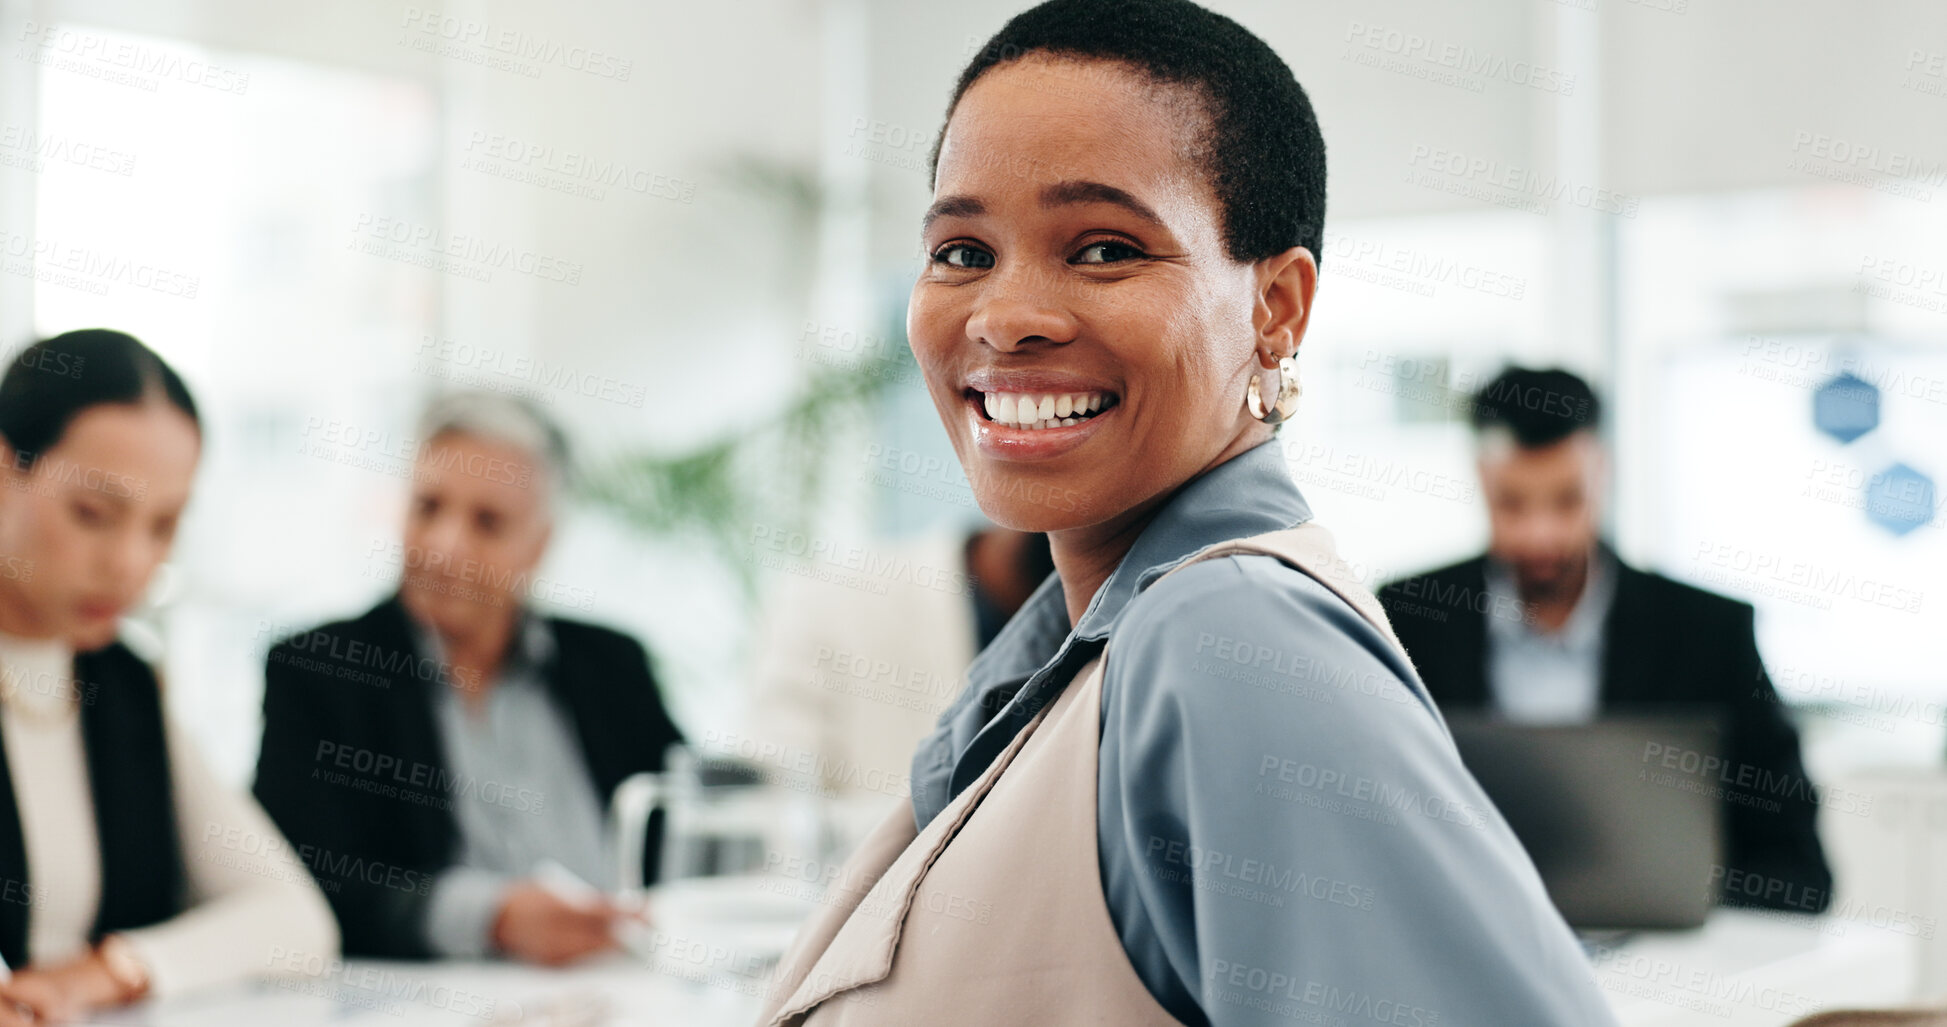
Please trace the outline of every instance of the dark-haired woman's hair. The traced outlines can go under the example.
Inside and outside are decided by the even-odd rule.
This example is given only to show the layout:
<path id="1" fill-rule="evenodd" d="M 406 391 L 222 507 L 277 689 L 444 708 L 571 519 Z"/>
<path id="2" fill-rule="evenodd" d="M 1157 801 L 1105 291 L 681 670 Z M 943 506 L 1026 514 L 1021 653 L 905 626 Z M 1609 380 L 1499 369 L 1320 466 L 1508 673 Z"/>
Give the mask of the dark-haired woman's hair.
<path id="1" fill-rule="evenodd" d="M 0 437 L 13 451 L 14 467 L 25 470 L 33 465 L 44 452 L 58 444 L 72 422 L 88 408 L 106 404 L 138 404 L 155 398 L 165 401 L 201 426 L 194 401 L 178 374 L 148 347 L 127 333 L 104 329 L 85 329 L 64 333 L 32 344 L 12 359 L 0 381 Z"/>
<path id="2" fill-rule="evenodd" d="M 1302 245 L 1322 264 L 1322 229 L 1326 207 L 1326 157 L 1324 141 L 1309 99 L 1284 61 L 1264 41 L 1233 20 L 1185 0 L 1049 0 L 1014 17 L 971 59 L 956 84 L 947 112 L 947 121 L 971 85 L 993 68 L 1035 54 L 1121 63 L 1156 83 L 1186 87 L 1203 102 L 1209 115 L 1193 154 L 1220 199 L 1225 250 L 1233 260 L 1251 263 Z M 931 168 L 936 172 L 944 127 L 931 155 Z"/>

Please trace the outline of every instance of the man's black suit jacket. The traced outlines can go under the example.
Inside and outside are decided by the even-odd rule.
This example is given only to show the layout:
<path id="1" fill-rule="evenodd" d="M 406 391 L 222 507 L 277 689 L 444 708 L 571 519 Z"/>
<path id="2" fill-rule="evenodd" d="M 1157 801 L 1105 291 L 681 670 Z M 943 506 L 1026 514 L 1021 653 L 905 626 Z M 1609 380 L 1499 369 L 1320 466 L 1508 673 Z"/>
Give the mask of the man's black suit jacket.
<path id="1" fill-rule="evenodd" d="M 452 804 L 476 791 L 501 784 L 460 780 L 447 767 L 432 700 L 450 681 L 447 670 L 417 648 L 405 610 L 395 596 L 354 620 L 333 623 L 283 640 L 270 651 L 267 665 L 263 739 L 253 792 L 321 885 L 339 920 L 345 954 L 392 958 L 431 958 L 424 928 L 433 877 L 455 861 L 460 841 Z M 573 725 L 600 801 L 606 806 L 618 783 L 636 772 L 661 770 L 664 750 L 682 737 L 663 706 L 642 645 L 609 628 L 549 617 L 556 644 L 543 678 Z M 507 801 L 528 801 L 512 787 Z"/>
<path id="2" fill-rule="evenodd" d="M 1816 794 L 1802 764 L 1798 736 L 1764 670 L 1755 642 L 1752 606 L 1626 566 L 1605 550 L 1617 572 L 1613 602 L 1605 624 L 1600 689 L 1601 708 L 1702 706 L 1717 711 L 1725 737 L 1726 767 L 1698 784 L 1724 790 L 1726 815 L 1725 901 L 1810 912 L 1823 910 L 1830 900 L 1831 877 L 1816 831 Z M 1481 709 L 1489 706 L 1486 561 L 1483 556 L 1385 586 L 1379 594 L 1394 628 L 1434 699 L 1444 709 Z"/>

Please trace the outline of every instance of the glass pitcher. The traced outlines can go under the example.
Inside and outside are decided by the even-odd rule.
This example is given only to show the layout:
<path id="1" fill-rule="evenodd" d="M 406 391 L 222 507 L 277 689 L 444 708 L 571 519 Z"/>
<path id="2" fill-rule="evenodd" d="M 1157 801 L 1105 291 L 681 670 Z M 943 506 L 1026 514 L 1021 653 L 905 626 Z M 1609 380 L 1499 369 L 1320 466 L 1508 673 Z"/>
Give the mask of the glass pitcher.
<path id="1" fill-rule="evenodd" d="M 643 905 L 663 944 L 704 942 L 727 949 L 757 967 L 777 957 L 824 892 L 821 854 L 828 850 L 818 796 L 768 782 L 755 766 L 741 761 L 697 754 L 679 744 L 667 751 L 664 772 L 631 776 L 618 786 L 610 807 L 619 899 Z M 652 818 L 662 814 L 655 887 L 648 887 L 643 875 Z"/>
<path id="2" fill-rule="evenodd" d="M 776 871 L 793 857 L 813 856 L 820 851 L 821 814 L 816 798 L 770 784 L 755 767 L 737 760 L 699 756 L 683 745 L 674 745 L 666 752 L 664 772 L 637 774 L 619 784 L 610 808 L 620 895 L 639 895 L 645 890 L 644 867 L 651 816 L 660 811 L 663 815 L 657 877 L 663 883 L 698 878 L 754 876 Z"/>

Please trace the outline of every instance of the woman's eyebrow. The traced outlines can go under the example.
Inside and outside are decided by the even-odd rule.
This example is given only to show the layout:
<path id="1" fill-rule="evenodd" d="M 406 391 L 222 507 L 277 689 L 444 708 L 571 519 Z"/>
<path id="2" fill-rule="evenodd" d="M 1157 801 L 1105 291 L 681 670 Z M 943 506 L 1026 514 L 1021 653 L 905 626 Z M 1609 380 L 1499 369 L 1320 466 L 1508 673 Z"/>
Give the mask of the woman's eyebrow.
<path id="1" fill-rule="evenodd" d="M 1160 216 L 1150 207 L 1122 189 L 1104 183 L 1081 180 L 1070 180 L 1047 186 L 1041 191 L 1040 200 L 1043 207 L 1055 207 L 1075 204 L 1106 203 L 1118 206 L 1160 229 L 1167 228 Z"/>
<path id="2" fill-rule="evenodd" d="M 939 199 L 929 207 L 922 220 L 922 233 L 937 219 L 943 217 L 974 217 L 986 213 L 986 207 L 981 201 L 971 196 L 953 195 Z"/>

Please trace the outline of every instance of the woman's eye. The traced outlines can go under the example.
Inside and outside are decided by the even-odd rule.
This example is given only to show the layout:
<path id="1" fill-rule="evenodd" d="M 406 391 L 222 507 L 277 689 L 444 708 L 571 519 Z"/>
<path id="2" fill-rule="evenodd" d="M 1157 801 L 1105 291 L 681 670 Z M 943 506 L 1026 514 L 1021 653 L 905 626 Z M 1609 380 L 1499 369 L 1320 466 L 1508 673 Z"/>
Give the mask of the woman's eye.
<path id="1" fill-rule="evenodd" d="M 971 269 L 985 269 L 993 267 L 994 259 L 992 254 L 965 244 L 955 244 L 943 248 L 935 253 L 933 258 L 934 262 L 958 268 Z"/>
<path id="2" fill-rule="evenodd" d="M 1108 264 L 1141 257 L 1142 253 L 1134 247 L 1124 243 L 1112 241 L 1105 241 L 1088 245 L 1076 254 L 1071 262 L 1081 264 Z"/>

